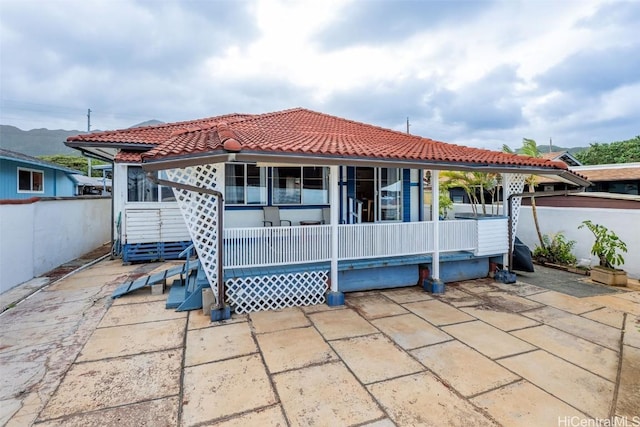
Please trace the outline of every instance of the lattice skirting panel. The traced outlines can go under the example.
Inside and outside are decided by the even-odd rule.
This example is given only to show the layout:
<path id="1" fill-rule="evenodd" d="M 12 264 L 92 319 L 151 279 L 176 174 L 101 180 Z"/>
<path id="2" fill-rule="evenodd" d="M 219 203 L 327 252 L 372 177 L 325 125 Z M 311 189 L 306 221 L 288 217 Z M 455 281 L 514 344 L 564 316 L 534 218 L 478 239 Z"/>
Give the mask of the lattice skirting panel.
<path id="1" fill-rule="evenodd" d="M 233 278 L 226 281 L 226 294 L 227 302 L 236 313 L 244 313 L 276 309 L 297 306 L 306 306 L 324 303 L 329 274 L 329 270 L 307 271 L 268 275 Z"/>

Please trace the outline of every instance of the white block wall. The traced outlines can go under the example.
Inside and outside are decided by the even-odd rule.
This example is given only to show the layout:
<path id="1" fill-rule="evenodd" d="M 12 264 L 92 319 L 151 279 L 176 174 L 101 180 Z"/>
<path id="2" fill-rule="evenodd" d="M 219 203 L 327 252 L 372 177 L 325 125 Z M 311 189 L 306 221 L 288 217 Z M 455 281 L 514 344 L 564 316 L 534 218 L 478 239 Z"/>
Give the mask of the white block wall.
<path id="1" fill-rule="evenodd" d="M 0 205 L 0 293 L 28 280 L 41 275 L 98 247 L 110 240 L 111 198 L 69 199 L 43 200 L 30 204 Z"/>

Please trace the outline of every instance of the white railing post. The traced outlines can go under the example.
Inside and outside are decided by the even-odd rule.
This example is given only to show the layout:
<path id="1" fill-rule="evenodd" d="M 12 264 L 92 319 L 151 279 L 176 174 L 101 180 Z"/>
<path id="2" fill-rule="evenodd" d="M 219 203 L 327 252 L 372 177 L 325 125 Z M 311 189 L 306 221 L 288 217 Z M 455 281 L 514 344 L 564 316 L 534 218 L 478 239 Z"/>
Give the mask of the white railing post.
<path id="1" fill-rule="evenodd" d="M 330 166 L 329 175 L 330 173 L 330 184 L 329 188 L 330 198 L 331 237 L 331 253 L 330 276 L 331 292 L 338 292 L 338 263 L 339 251 L 338 228 L 339 185 L 338 184 L 338 166 Z"/>
<path id="2" fill-rule="evenodd" d="M 431 174 L 432 188 L 432 214 L 433 226 L 434 248 L 432 259 L 432 270 L 431 275 L 434 280 L 439 280 L 439 257 L 440 253 L 439 224 L 439 170 L 432 170 Z"/>

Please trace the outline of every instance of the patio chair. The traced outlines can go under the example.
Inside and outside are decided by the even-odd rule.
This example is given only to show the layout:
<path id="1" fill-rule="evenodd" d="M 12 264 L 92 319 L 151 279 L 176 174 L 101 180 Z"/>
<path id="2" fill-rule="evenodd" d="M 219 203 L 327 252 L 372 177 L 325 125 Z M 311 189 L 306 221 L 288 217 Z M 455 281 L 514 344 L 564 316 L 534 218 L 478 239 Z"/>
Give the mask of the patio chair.
<path id="1" fill-rule="evenodd" d="M 264 220 L 263 221 L 263 226 L 267 227 L 289 225 L 287 226 L 291 226 L 292 224 L 290 220 L 280 219 L 280 212 L 278 207 L 268 206 L 270 207 L 263 207 Z M 289 224 L 283 224 L 287 222 Z"/>

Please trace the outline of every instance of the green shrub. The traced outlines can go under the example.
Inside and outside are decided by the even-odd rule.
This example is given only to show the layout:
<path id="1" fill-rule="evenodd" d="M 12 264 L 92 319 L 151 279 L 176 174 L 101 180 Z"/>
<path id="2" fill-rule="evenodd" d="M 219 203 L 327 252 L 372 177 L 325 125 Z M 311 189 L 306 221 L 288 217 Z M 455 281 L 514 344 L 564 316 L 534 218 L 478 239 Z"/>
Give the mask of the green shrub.
<path id="1" fill-rule="evenodd" d="M 543 238 L 544 247 L 537 246 L 533 252 L 533 257 L 537 259 L 541 259 L 547 262 L 568 265 L 574 265 L 577 260 L 572 251 L 576 243 L 574 240 L 566 240 L 565 236 L 561 232 L 551 235 L 544 235 Z"/>
<path id="2" fill-rule="evenodd" d="M 601 267 L 615 269 L 617 265 L 625 264 L 622 254 L 627 252 L 627 248 L 626 243 L 621 240 L 614 232 L 599 224 L 594 224 L 590 219 L 582 222 L 578 229 L 581 229 L 586 226 L 594 235 L 595 241 L 590 252 L 599 258 L 599 263 Z"/>

